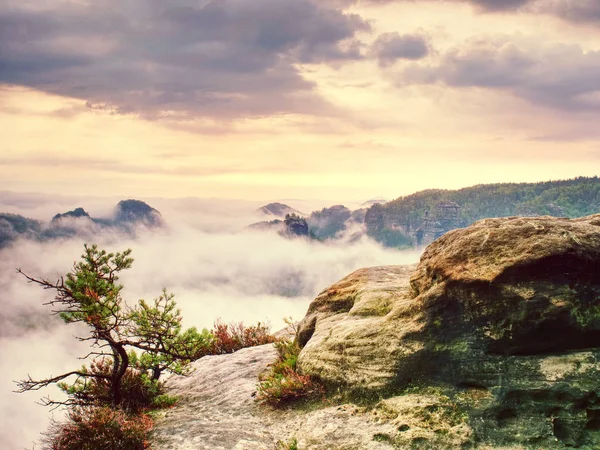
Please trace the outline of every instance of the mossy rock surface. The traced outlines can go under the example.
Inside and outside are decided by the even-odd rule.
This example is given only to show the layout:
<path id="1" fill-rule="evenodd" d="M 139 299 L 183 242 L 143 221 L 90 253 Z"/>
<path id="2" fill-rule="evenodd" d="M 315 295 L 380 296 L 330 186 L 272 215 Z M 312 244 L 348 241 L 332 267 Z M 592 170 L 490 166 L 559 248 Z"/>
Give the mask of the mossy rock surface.
<path id="1" fill-rule="evenodd" d="M 426 249 L 418 266 L 392 266 L 361 269 L 325 290 L 315 299 L 300 326 L 300 340 L 304 346 L 299 359 L 300 370 L 319 378 L 341 391 L 358 393 L 367 398 L 395 398 L 411 386 L 444 386 L 445 395 L 465 413 L 463 442 L 456 446 L 469 445 L 482 448 L 598 448 L 600 424 L 600 215 L 572 220 L 552 217 L 485 219 L 466 228 L 449 232 Z M 433 445 L 432 437 L 416 436 L 413 445 Z M 394 436 L 377 438 L 397 446 L 401 445 Z"/>

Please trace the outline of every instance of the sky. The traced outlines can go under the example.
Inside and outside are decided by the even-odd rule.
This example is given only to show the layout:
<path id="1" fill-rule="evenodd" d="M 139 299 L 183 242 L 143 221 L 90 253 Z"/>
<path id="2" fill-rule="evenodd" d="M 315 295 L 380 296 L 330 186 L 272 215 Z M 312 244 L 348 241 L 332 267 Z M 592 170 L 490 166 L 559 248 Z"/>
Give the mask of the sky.
<path id="1" fill-rule="evenodd" d="M 0 10 L 0 191 L 70 195 L 182 198 L 189 197 L 270 200 L 288 198 L 358 201 L 376 197 L 393 198 L 427 188 L 456 188 L 487 182 L 538 181 L 599 174 L 600 142 L 600 2 L 593 0 L 178 0 L 4 0 Z"/>
<path id="2" fill-rule="evenodd" d="M 161 211 L 169 227 L 157 234 L 140 236 L 98 235 L 95 241 L 112 251 L 133 247 L 136 263 L 123 279 L 127 301 L 158 296 L 163 286 L 175 293 L 187 326 L 209 327 L 218 316 L 227 321 L 270 321 L 274 329 L 282 327 L 284 317 L 302 318 L 311 300 L 324 288 L 356 269 L 367 266 L 418 262 L 419 252 L 386 250 L 367 239 L 336 245 L 286 239 L 241 229 L 255 220 L 253 210 L 267 201 L 281 200 L 304 212 L 342 202 L 352 207 L 372 198 L 392 198 L 430 188 L 458 188 L 481 183 L 540 181 L 599 175 L 600 160 L 600 1 L 594 0 L 92 0 L 3 0 L 0 4 L 0 210 L 45 220 L 81 205 L 95 217 L 106 217 L 121 198 L 140 198 Z M 0 449 L 27 449 L 48 423 L 49 412 L 33 402 L 46 393 L 13 394 L 14 381 L 28 375 L 42 377 L 72 369 L 85 350 L 73 344 L 74 331 L 53 319 L 43 305 L 50 294 L 25 284 L 15 271 L 16 266 L 35 276 L 56 277 L 67 272 L 82 249 L 82 239 L 46 242 L 20 241 L 0 253 Z"/>

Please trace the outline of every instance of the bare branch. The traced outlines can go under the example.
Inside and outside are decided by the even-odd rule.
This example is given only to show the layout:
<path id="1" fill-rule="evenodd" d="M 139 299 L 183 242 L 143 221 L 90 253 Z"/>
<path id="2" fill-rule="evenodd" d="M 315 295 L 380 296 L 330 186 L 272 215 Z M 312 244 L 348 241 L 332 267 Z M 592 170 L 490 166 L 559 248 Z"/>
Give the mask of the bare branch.
<path id="1" fill-rule="evenodd" d="M 56 383 L 74 375 L 85 378 L 93 378 L 110 379 L 110 376 L 79 371 L 73 371 L 54 377 L 37 381 L 32 379 L 29 375 L 27 380 L 14 381 L 17 385 L 19 389 L 13 392 L 21 393 L 31 391 L 38 390 L 52 384 Z"/>

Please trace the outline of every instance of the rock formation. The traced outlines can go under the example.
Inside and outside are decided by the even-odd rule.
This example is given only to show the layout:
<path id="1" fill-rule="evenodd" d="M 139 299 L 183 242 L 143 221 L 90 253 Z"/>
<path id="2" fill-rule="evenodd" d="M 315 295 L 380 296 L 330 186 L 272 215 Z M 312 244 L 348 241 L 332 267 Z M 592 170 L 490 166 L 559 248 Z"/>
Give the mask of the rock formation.
<path id="1" fill-rule="evenodd" d="M 287 214 L 285 217 L 283 235 L 289 237 L 309 237 L 309 228 L 306 219 L 295 214 Z"/>
<path id="2" fill-rule="evenodd" d="M 359 270 L 323 292 L 313 302 L 299 330 L 304 346 L 298 363 L 305 373 L 315 374 L 329 384 L 364 397 L 380 395 L 392 397 L 406 389 L 435 386 L 467 416 L 474 439 L 495 444 L 535 445 L 538 449 L 600 444 L 600 400 L 597 393 L 600 388 L 600 215 L 573 220 L 548 217 L 485 219 L 467 228 L 449 232 L 427 248 L 416 271 L 403 267 L 385 267 Z"/>
<path id="3" fill-rule="evenodd" d="M 55 215 L 52 219 L 52 222 L 57 222 L 64 218 L 90 218 L 89 214 L 88 214 L 83 208 L 79 207 L 71 211 L 69 211 L 65 213 L 59 213 Z"/>
<path id="4" fill-rule="evenodd" d="M 386 266 L 358 270 L 322 292 L 311 304 L 299 327 L 298 339 L 303 346 L 298 363 L 302 372 L 321 378 L 329 390 L 329 402 L 306 409 L 273 410 L 252 401 L 258 376 L 276 356 L 271 346 L 257 347 L 229 355 L 200 359 L 193 378 L 171 378 L 174 393 L 181 395 L 181 404 L 159 421 L 155 434 L 158 449 L 268 449 L 283 448 L 344 450 L 406 448 L 551 449 L 600 447 L 600 215 L 571 220 L 548 217 L 485 219 L 469 227 L 447 233 L 427 248 L 417 266 Z M 298 447 L 275 446 L 294 438 Z"/>
<path id="5" fill-rule="evenodd" d="M 19 238 L 28 239 L 36 239 L 41 233 L 43 228 L 41 222 L 33 219 L 27 218 L 23 216 L 14 214 L 2 213 L 0 215 L 0 248 L 8 245 L 15 240 Z"/>
<path id="6" fill-rule="evenodd" d="M 165 225 L 160 212 L 140 200 L 124 200 L 117 204 L 113 218 L 99 218 L 91 217 L 83 208 L 79 207 L 71 211 L 54 215 L 50 222 L 44 222 L 13 214 L 0 213 L 0 248 L 7 246 L 18 239 L 24 239 L 42 241 L 80 236 L 86 238 L 94 237 L 100 232 L 124 232 L 135 237 L 137 229 L 141 226 L 146 229 L 159 228 Z"/>
<path id="7" fill-rule="evenodd" d="M 126 227 L 142 225 L 148 228 L 158 228 L 164 225 L 160 212 L 150 206 L 142 201 L 129 199 L 121 201 L 118 203 L 115 209 L 114 224 L 120 226 L 126 226 Z"/>
<path id="8" fill-rule="evenodd" d="M 254 397 L 259 376 L 276 358 L 276 352 L 271 344 L 244 349 L 232 354 L 205 357 L 193 363 L 194 373 L 191 377 L 172 377 L 169 381 L 171 393 L 180 396 L 179 404 L 158 418 L 153 435 L 152 449 L 160 450 L 275 450 L 278 446 L 296 439 L 301 449 L 309 448 L 315 450 L 387 450 L 390 446 L 377 440 L 373 436 L 386 436 L 395 430 L 395 425 L 381 420 L 369 410 L 353 405 L 324 406 L 316 411 L 273 410 L 256 404 Z"/>

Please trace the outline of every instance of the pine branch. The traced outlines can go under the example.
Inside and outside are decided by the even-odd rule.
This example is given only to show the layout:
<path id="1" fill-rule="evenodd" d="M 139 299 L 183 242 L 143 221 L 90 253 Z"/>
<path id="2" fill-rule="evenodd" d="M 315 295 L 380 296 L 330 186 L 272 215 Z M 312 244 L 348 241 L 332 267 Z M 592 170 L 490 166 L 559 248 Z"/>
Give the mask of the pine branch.
<path id="1" fill-rule="evenodd" d="M 41 380 L 33 380 L 28 374 L 28 379 L 14 382 L 17 384 L 18 389 L 13 392 L 20 393 L 38 390 L 48 386 L 48 385 L 56 383 L 74 375 L 85 378 L 97 378 L 110 380 L 111 377 L 107 375 L 97 374 L 79 371 L 73 371 L 58 376 Z"/>

